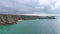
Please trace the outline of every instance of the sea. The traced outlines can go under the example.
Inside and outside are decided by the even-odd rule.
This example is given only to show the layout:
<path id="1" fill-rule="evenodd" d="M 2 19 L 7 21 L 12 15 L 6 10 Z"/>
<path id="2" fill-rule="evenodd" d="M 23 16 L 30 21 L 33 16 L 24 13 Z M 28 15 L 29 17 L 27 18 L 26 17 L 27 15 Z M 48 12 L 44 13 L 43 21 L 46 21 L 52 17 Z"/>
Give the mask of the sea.
<path id="1" fill-rule="evenodd" d="M 19 20 L 18 19 L 17 24 L 6 25 L 4 26 L 0 26 L 0 34 L 60 34 L 60 19 L 37 19 L 33 20 Z"/>

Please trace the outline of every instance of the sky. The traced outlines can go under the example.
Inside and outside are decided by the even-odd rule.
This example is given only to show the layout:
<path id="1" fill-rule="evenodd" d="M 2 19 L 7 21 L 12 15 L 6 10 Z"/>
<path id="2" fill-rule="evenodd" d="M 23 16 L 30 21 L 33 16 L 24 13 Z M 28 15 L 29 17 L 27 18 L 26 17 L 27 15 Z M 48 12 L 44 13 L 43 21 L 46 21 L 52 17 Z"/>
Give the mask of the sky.
<path id="1" fill-rule="evenodd" d="M 33 13 L 36 14 L 34 13 L 45 14 L 60 14 L 60 0 L 0 0 L 0 13 L 4 13 L 13 14 L 24 14 L 31 13 L 29 14 Z"/>

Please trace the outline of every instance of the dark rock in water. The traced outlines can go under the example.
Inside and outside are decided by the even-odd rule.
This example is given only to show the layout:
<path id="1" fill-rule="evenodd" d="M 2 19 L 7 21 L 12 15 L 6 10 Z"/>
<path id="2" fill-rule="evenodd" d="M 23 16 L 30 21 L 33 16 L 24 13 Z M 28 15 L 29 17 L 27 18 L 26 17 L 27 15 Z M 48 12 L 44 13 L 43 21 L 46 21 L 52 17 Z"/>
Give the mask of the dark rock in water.
<path id="1" fill-rule="evenodd" d="M 35 16 L 23 15 L 12 15 L 8 14 L 10 15 L 6 14 L 0 14 L 0 25 L 4 25 L 11 24 L 16 24 L 17 20 L 26 20 L 37 19 L 55 19 L 55 17 L 53 16 Z"/>

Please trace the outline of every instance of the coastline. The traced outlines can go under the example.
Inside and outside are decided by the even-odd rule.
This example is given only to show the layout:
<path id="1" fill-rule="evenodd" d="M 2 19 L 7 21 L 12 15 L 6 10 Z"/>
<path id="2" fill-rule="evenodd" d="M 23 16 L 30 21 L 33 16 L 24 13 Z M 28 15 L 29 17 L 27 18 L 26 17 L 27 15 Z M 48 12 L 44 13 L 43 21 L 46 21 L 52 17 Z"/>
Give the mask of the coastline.
<path id="1" fill-rule="evenodd" d="M 16 15 L 4 14 L 0 14 L 0 25 L 4 25 L 11 24 L 16 24 L 17 21 L 20 20 L 18 21 L 23 20 L 27 20 L 38 19 L 55 19 L 55 17 L 53 16 L 37 16 L 33 15 L 35 16 L 27 15 Z"/>

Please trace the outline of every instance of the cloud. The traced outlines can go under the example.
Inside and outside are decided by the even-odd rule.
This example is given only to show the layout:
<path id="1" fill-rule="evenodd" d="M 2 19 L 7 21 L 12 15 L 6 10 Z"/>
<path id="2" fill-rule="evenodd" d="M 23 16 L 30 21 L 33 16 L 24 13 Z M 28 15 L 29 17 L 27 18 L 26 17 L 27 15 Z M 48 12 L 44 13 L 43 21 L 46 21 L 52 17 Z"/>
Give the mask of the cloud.
<path id="1" fill-rule="evenodd" d="M 59 11 L 60 7 L 59 9 L 60 3 L 59 4 L 60 1 L 58 0 L 0 0 L 0 13 L 39 13 L 37 12 L 42 13 L 56 13 L 58 10 L 58 14 L 60 10 Z"/>
<path id="2" fill-rule="evenodd" d="M 41 6 L 42 5 L 49 4 L 51 3 L 47 0 L 39 0 Z"/>
<path id="3" fill-rule="evenodd" d="M 35 8 L 34 7 L 38 5 L 38 4 L 37 0 L 32 0 L 34 1 L 30 0 L 0 0 L 0 6 L 5 7 L 12 9 L 14 9 L 18 11 L 19 12 L 20 11 L 21 13 L 21 11 L 25 12 L 29 12 L 34 11 Z"/>

